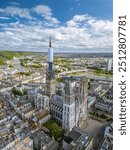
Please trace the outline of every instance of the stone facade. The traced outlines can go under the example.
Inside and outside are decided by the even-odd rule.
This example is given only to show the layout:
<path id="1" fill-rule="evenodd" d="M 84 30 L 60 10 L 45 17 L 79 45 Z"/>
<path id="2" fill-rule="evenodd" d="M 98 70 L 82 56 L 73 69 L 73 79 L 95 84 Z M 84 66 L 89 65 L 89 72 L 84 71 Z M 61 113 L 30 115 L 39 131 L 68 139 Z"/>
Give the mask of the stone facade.
<path id="1" fill-rule="evenodd" d="M 61 87 L 58 89 L 56 89 L 56 94 L 54 94 L 50 101 L 50 112 L 52 115 L 54 117 L 59 121 L 61 122 L 63 128 L 70 130 L 75 126 L 80 126 L 80 125 L 87 116 L 87 104 L 88 86 L 88 80 L 84 77 L 64 77 L 64 82 L 62 83 L 62 87 Z"/>

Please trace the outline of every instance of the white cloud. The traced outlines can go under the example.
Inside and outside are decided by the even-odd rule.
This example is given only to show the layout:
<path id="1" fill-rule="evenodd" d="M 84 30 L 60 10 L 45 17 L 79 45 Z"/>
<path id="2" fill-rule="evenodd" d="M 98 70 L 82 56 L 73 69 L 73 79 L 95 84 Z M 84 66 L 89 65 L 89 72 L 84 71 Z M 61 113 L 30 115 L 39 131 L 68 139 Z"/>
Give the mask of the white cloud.
<path id="1" fill-rule="evenodd" d="M 33 19 L 31 15 L 30 14 L 29 9 L 25 8 L 22 8 L 13 6 L 9 6 L 7 7 L 2 9 L 1 7 L 0 12 L 0 13 L 4 13 L 5 15 L 12 16 L 18 16 L 22 18 L 24 18 Z"/>
<path id="2" fill-rule="evenodd" d="M 39 15 L 42 15 L 40 16 L 44 17 L 45 20 L 50 22 L 51 23 L 57 24 L 60 23 L 57 18 L 56 18 L 52 16 L 53 14 L 52 15 L 52 10 L 49 6 L 45 5 L 38 5 L 32 9 L 33 11 Z"/>
<path id="3" fill-rule="evenodd" d="M 93 33 L 89 32 L 89 30 L 85 28 L 69 27 L 62 26 L 55 29 L 45 28 L 47 29 L 41 28 L 36 28 L 38 27 L 32 28 L 29 26 L 27 26 L 21 25 L 21 27 L 9 28 L 5 28 L 5 30 L 4 34 L 0 35 L 0 39 L 1 38 L 4 40 L 0 41 L 1 49 L 6 49 L 7 45 L 10 45 L 10 49 L 20 50 L 24 50 L 47 51 L 48 45 L 48 41 L 50 34 L 52 37 L 53 42 L 52 43 L 55 50 L 60 51 L 73 51 L 77 50 L 82 51 L 93 50 L 97 51 L 97 50 L 101 51 L 106 49 L 107 50 L 112 48 L 112 34 L 100 35 L 95 36 Z M 4 43 L 6 44 L 1 44 Z"/>
<path id="4" fill-rule="evenodd" d="M 112 32 L 113 30 L 113 23 L 111 21 L 97 20 L 89 20 L 88 22 L 92 27 L 95 31 L 100 31 L 98 32 L 107 31 Z"/>
<path id="5" fill-rule="evenodd" d="M 44 16 L 51 16 L 52 15 L 52 11 L 50 7 L 46 5 L 38 5 L 34 8 L 33 9 L 36 13 L 41 15 Z"/>
<path id="6" fill-rule="evenodd" d="M 87 29 L 91 34 L 93 36 L 99 35 L 97 36 L 101 37 L 99 36 L 110 35 L 108 34 L 112 35 L 113 29 L 113 23 L 112 21 L 104 20 L 99 19 L 101 20 L 99 20 L 93 17 L 86 14 L 84 15 L 76 15 L 71 19 L 73 20 L 71 20 L 66 23 L 67 27 L 72 27 L 83 28 L 83 27 Z"/>
<path id="7" fill-rule="evenodd" d="M 0 12 L 3 13 L 8 16 L 18 16 L 22 18 L 29 18 L 26 22 L 26 24 L 20 22 L 20 20 L 16 22 L 1 24 L 0 23 L 2 30 L 0 33 L 0 49 L 19 50 L 42 51 L 47 51 L 48 45 L 48 39 L 51 34 L 53 42 L 52 43 L 55 51 L 63 51 L 61 52 L 68 51 L 72 52 L 79 51 L 101 51 L 105 52 L 105 50 L 108 51 L 112 51 L 112 21 L 106 20 L 100 20 L 86 14 L 82 15 L 75 15 L 72 19 L 68 21 L 63 25 L 64 24 L 56 25 L 60 23 L 59 22 L 58 19 L 53 17 L 52 11 L 51 8 L 45 5 L 39 5 L 31 9 L 15 7 L 7 7 L 3 9 L 1 7 Z M 43 20 L 36 19 L 32 19 L 32 12 L 42 16 Z"/>
<path id="8" fill-rule="evenodd" d="M 59 24 L 60 22 L 57 18 L 53 17 L 52 11 L 50 7 L 46 5 L 37 5 L 36 7 L 28 9 L 29 8 L 21 8 L 17 6 L 9 6 L 5 8 L 0 8 L 0 13 L 1 13 L 7 16 L 17 17 L 31 19 L 29 20 L 35 19 L 37 19 L 32 16 L 32 13 L 36 13 L 37 15 L 41 15 L 43 17 L 43 21 L 47 23 L 45 24 L 50 24 L 50 26 L 53 26 L 53 24 Z"/>
<path id="9" fill-rule="evenodd" d="M 71 20 L 66 23 L 68 27 L 77 27 L 78 25 L 78 23 L 73 20 Z"/>
<path id="10" fill-rule="evenodd" d="M 66 23 L 68 27 L 69 26 L 76 26 L 76 27 L 80 25 L 81 24 L 82 24 L 87 21 L 93 18 L 94 17 L 92 17 L 87 14 L 83 14 L 85 15 L 76 15 L 71 19 L 73 20 L 71 20 Z"/>
<path id="11" fill-rule="evenodd" d="M 7 20 L 11 18 L 8 17 L 0 16 L 0 19 Z"/>
<path id="12" fill-rule="evenodd" d="M 51 16 L 46 16 L 45 19 L 50 22 L 55 24 L 59 24 L 61 22 L 57 21 L 59 20 Z"/>
<path id="13" fill-rule="evenodd" d="M 76 15 L 73 17 L 73 21 L 77 22 L 81 22 L 85 20 L 86 19 L 86 15 Z"/>

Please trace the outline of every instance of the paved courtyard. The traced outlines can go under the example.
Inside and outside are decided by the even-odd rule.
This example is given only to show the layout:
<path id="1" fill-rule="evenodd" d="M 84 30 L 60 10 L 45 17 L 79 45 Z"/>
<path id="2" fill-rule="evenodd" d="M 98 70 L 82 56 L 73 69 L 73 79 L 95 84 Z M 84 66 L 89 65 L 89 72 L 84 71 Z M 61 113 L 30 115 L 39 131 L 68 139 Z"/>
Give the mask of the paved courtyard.
<path id="1" fill-rule="evenodd" d="M 90 138 L 96 136 L 99 131 L 103 126 L 103 123 L 100 122 L 91 118 L 90 118 L 86 120 L 85 120 L 81 127 L 82 128 L 86 131 L 88 132 Z"/>

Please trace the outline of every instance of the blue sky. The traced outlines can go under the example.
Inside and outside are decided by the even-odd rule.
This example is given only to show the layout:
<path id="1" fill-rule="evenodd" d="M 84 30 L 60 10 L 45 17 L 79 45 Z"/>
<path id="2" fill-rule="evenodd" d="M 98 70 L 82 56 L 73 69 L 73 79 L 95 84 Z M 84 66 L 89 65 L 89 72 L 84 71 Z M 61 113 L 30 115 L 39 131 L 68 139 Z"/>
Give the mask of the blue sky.
<path id="1" fill-rule="evenodd" d="M 49 36 L 52 36 L 53 46 L 56 52 L 112 52 L 112 17 L 113 12 L 112 11 L 112 0 L 0 0 L 0 39 L 1 37 L 0 45 L 0 49 L 23 51 L 47 51 L 48 41 Z"/>

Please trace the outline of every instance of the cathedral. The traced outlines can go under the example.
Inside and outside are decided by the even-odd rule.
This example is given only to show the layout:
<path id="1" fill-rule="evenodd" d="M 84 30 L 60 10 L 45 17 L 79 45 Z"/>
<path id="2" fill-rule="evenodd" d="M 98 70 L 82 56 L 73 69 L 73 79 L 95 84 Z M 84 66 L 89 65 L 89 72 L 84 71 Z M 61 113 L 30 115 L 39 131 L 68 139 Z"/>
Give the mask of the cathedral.
<path id="1" fill-rule="evenodd" d="M 50 37 L 48 52 L 48 68 L 46 74 L 46 94 L 48 95 L 49 99 L 49 109 L 51 116 L 61 123 L 63 129 L 70 130 L 75 126 L 80 126 L 85 119 L 87 118 L 88 110 L 87 106 L 88 106 L 87 102 L 88 96 L 88 79 L 85 77 L 69 77 L 71 76 L 61 77 L 63 78 L 63 82 L 56 83 L 55 78 L 55 76 L 53 66 L 53 50 L 51 40 L 51 38 Z"/>

